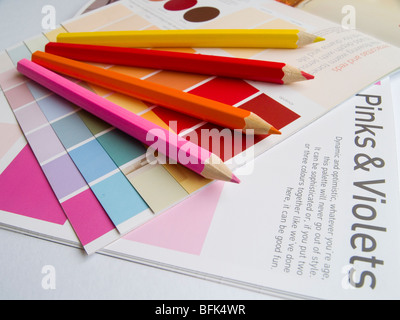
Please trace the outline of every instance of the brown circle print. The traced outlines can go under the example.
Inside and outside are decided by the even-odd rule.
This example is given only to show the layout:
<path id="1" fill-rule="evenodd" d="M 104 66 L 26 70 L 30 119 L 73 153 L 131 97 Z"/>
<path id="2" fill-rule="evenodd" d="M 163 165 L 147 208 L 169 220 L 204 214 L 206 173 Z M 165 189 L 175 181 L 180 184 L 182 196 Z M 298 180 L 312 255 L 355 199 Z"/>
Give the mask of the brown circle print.
<path id="1" fill-rule="evenodd" d="M 199 8 L 195 8 L 188 11 L 184 14 L 184 18 L 186 21 L 193 22 L 205 22 L 211 20 L 215 18 L 220 14 L 219 10 L 213 7 L 197 7 Z"/>

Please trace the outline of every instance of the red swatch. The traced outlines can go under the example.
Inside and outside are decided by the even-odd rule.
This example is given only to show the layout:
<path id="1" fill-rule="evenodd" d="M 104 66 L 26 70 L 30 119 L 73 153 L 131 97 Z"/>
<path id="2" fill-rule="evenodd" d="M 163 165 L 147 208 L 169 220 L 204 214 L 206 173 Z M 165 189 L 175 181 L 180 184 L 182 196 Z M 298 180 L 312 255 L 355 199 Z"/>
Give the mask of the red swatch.
<path id="1" fill-rule="evenodd" d="M 201 146 L 219 156 L 224 161 L 228 160 L 268 137 L 268 135 L 258 135 L 254 136 L 254 143 L 250 140 L 246 141 L 246 136 L 238 132 L 234 132 L 230 130 L 208 123 L 207 124 L 195 130 Z M 286 126 L 300 117 L 300 116 L 273 99 L 264 94 L 261 94 L 239 107 L 251 111 L 255 113 L 278 129 L 280 129 Z"/>
<path id="2" fill-rule="evenodd" d="M 193 94 L 224 103 L 229 105 L 233 105 L 241 101 L 258 92 L 258 90 L 246 82 L 242 80 L 227 78 L 218 77 L 188 92 Z"/>
<path id="3" fill-rule="evenodd" d="M 231 105 L 239 102 L 258 92 L 258 90 L 246 82 L 242 80 L 218 77 L 190 91 L 190 93 Z M 152 111 L 168 125 L 169 125 L 171 121 L 177 121 L 177 133 L 179 134 L 182 130 L 190 128 L 198 124 L 203 121 L 168 109 L 157 107 Z"/>
<path id="4" fill-rule="evenodd" d="M 255 113 L 278 129 L 278 130 L 286 126 L 292 122 L 300 117 L 300 116 L 273 99 L 268 96 L 264 94 L 261 94 L 256 97 L 240 106 L 240 108 L 245 109 L 251 111 Z"/>

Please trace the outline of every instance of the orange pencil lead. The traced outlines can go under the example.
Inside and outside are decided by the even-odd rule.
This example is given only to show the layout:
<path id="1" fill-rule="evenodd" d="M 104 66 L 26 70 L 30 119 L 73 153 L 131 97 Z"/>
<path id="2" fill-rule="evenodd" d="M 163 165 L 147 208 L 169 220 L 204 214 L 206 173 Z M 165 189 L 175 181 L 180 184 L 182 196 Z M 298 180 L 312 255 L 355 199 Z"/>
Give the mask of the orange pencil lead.
<path id="1" fill-rule="evenodd" d="M 279 130 L 272 126 L 271 127 L 269 133 L 272 134 L 276 134 L 280 135 L 281 133 Z"/>

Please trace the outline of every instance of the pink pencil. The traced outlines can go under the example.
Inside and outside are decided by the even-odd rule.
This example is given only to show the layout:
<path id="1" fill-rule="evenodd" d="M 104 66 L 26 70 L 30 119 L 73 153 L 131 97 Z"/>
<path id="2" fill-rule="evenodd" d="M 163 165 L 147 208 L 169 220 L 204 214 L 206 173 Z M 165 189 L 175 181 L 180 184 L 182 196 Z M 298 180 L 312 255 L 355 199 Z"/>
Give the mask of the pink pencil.
<path id="1" fill-rule="evenodd" d="M 23 59 L 18 62 L 17 70 L 29 78 L 94 115 L 135 138 L 171 159 L 208 179 L 228 181 L 236 183 L 240 182 L 238 178 L 234 175 L 218 156 L 203 148 L 125 109 L 49 70 L 27 59 Z"/>

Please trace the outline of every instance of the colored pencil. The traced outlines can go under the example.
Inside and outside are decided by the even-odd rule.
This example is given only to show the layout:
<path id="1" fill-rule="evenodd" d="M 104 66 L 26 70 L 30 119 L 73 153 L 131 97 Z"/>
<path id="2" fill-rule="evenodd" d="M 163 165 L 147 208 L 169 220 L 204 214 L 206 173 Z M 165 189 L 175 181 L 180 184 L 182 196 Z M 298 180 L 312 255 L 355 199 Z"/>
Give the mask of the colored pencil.
<path id="1" fill-rule="evenodd" d="M 149 68 L 194 73 L 259 81 L 283 84 L 312 79 L 315 77 L 285 63 L 228 57 L 167 51 L 136 48 L 130 48 L 77 44 L 50 42 L 45 47 L 46 52 L 60 56 L 76 60 L 109 64 Z"/>
<path id="2" fill-rule="evenodd" d="M 207 150 L 198 146 L 187 140 L 121 107 L 69 80 L 27 59 L 21 59 L 17 65 L 17 70 L 22 74 L 71 102 L 137 139 L 143 143 L 152 146 L 151 142 L 157 141 L 158 151 L 206 178 L 211 179 L 215 179 L 239 183 L 239 180 L 222 161 L 219 157 Z"/>
<path id="3" fill-rule="evenodd" d="M 71 77 L 107 88 L 107 89 L 128 95 L 147 102 L 174 110 L 227 128 L 242 130 L 245 134 L 247 130 L 254 130 L 254 134 L 281 134 L 278 130 L 258 116 L 250 111 L 238 108 L 216 101 L 148 81 L 139 79 L 110 70 L 40 51 L 36 51 L 32 56 L 32 61 L 36 62 L 44 67 Z"/>
<path id="4" fill-rule="evenodd" d="M 57 38 L 57 42 L 102 45 L 125 47 L 148 48 L 163 47 L 214 47 L 218 48 L 229 47 L 252 48 L 297 48 L 309 44 L 325 40 L 323 38 L 306 32 L 294 29 L 200 29 L 196 30 L 153 30 L 131 31 L 109 31 L 87 32 L 60 33 Z"/>

